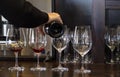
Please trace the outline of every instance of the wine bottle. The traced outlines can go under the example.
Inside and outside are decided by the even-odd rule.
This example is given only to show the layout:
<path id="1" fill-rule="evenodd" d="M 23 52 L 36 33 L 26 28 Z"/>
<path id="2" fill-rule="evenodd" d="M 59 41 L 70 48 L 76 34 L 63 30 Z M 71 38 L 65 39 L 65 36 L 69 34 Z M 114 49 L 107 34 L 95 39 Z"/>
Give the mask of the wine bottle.
<path id="1" fill-rule="evenodd" d="M 45 25 L 44 29 L 47 34 L 53 38 L 57 38 L 61 37 L 64 33 L 64 31 L 65 29 L 63 24 L 55 22 L 51 22 L 53 23 L 47 24 Z"/>

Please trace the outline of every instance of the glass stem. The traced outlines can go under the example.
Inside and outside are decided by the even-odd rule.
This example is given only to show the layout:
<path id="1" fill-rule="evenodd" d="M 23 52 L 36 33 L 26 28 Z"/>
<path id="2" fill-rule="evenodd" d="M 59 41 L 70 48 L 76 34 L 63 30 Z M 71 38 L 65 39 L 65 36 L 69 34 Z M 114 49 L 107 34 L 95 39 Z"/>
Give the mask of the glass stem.
<path id="1" fill-rule="evenodd" d="M 18 67 L 18 52 L 15 52 L 15 67 Z"/>
<path id="2" fill-rule="evenodd" d="M 84 70 L 84 57 L 82 55 L 81 60 L 81 70 Z"/>
<path id="3" fill-rule="evenodd" d="M 77 51 L 74 51 L 74 62 L 76 62 L 77 56 L 76 58 L 76 53 L 75 52 Z"/>
<path id="4" fill-rule="evenodd" d="M 39 62 L 39 55 L 41 54 L 37 53 L 37 67 L 40 67 Z"/>
<path id="5" fill-rule="evenodd" d="M 57 67 L 61 67 L 61 52 L 59 52 L 59 66 Z"/>
<path id="6" fill-rule="evenodd" d="M 113 53 L 114 54 L 112 49 L 111 54 L 111 63 L 113 63 L 114 59 L 113 61 L 114 57 Z"/>

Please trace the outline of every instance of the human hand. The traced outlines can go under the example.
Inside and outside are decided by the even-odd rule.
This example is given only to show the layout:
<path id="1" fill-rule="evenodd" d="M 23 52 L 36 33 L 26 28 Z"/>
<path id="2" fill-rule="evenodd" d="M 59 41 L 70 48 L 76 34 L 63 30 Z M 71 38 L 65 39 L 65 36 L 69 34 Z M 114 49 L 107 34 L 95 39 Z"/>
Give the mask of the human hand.
<path id="1" fill-rule="evenodd" d="M 59 23 L 62 23 L 63 25 L 63 22 L 59 14 L 54 12 L 52 13 L 48 13 L 48 15 L 49 19 L 47 23 L 51 23 L 51 22 L 55 21 Z"/>

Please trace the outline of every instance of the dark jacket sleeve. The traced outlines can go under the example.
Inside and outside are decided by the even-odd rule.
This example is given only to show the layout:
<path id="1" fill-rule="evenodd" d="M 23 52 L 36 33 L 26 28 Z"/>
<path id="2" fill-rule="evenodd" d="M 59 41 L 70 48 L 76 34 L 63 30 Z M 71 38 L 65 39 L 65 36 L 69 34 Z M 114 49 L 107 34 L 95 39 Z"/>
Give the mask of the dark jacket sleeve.
<path id="1" fill-rule="evenodd" d="M 0 3 L 0 14 L 1 14 L 12 24 L 16 26 L 14 27 L 23 27 L 30 28 L 38 26 L 47 22 L 48 20 L 48 14 L 44 12 L 39 10 L 33 6 L 33 5 L 28 2 L 24 0 L 1 0 Z"/>

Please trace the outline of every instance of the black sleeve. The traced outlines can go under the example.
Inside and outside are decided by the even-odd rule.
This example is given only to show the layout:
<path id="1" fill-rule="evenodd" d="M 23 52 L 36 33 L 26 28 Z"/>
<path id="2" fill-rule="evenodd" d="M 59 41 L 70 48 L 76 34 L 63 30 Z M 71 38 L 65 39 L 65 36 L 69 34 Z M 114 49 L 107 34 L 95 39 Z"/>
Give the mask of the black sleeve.
<path id="1" fill-rule="evenodd" d="M 14 27 L 23 27 L 30 28 L 38 26 L 47 22 L 48 20 L 48 14 L 44 12 L 39 10 L 33 6 L 33 5 L 28 2 L 24 0 L 1 0 L 0 3 L 0 12 L 8 21 L 14 25 L 16 26 Z"/>

